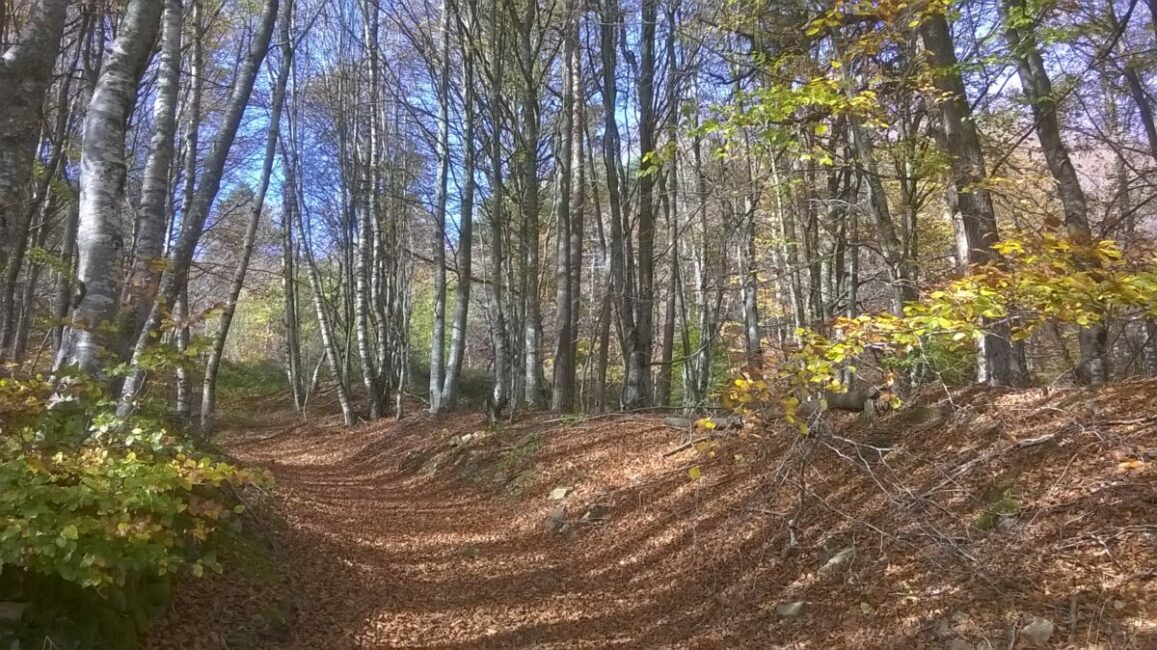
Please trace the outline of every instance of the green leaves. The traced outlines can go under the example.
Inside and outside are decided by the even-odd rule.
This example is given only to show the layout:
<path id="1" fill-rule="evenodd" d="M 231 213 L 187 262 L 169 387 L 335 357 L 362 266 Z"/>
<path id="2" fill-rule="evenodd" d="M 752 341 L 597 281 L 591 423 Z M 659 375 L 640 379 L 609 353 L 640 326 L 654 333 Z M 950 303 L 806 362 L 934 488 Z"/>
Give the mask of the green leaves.
<path id="1" fill-rule="evenodd" d="M 0 565 L 45 576 L 55 576 L 84 588 L 122 585 L 135 576 L 171 574 L 186 565 L 217 567 L 216 561 L 200 554 L 214 535 L 235 526 L 237 512 L 219 488 L 227 484 L 238 487 L 267 480 L 263 474 L 190 455 L 178 441 L 157 424 L 144 419 L 120 420 L 111 414 L 102 390 L 79 378 L 64 378 L 53 385 L 42 379 L 0 380 L 0 417 L 5 424 L 0 441 Z"/>

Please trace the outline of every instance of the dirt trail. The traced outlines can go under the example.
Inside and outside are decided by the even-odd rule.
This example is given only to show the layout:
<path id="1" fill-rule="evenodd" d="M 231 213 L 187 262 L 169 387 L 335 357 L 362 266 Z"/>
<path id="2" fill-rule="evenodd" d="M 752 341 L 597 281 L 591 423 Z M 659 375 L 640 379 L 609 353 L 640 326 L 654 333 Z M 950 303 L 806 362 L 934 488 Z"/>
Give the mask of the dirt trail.
<path id="1" fill-rule="evenodd" d="M 822 441 L 732 435 L 670 456 L 683 434 L 663 426 L 658 418 L 622 417 L 565 423 L 538 416 L 490 433 L 481 416 L 463 415 L 435 421 L 423 416 L 343 430 L 332 420 L 303 427 L 275 422 L 246 426 L 225 442 L 229 453 L 275 474 L 275 502 L 287 521 L 275 548 L 290 609 L 286 625 L 243 643 L 228 635 L 240 611 L 260 610 L 261 593 L 226 597 L 212 591 L 233 588 L 227 576 L 197 587 L 212 632 L 193 620 L 187 637 L 171 637 L 173 647 L 366 648 L 878 648 L 1011 647 L 1026 647 L 1021 629 L 1038 617 L 1055 628 L 1045 647 L 1157 648 L 1157 516 L 1157 418 L 1147 418 L 1157 382 L 1085 396 L 1031 395 L 957 395 L 958 415 L 913 423 L 899 418 L 869 427 L 851 426 Z M 550 498 L 557 487 L 574 488 L 560 503 Z M 799 614 L 781 608 L 806 602 Z"/>
<path id="2" fill-rule="evenodd" d="M 374 427 L 249 438 L 229 446 L 241 461 L 268 466 L 276 477 L 279 500 L 290 528 L 286 545 L 295 610 L 292 628 L 283 647 L 316 648 L 366 647 L 463 648 L 496 647 L 657 647 L 692 632 L 703 593 L 693 593 L 672 574 L 665 585 L 653 582 L 662 559 L 647 530 L 635 531 L 630 540 L 639 546 L 590 544 L 577 537 L 579 525 L 588 536 L 599 522 L 580 522 L 584 490 L 572 491 L 563 502 L 575 531 L 569 535 L 548 530 L 549 514 L 557 505 L 549 497 L 552 470 L 562 466 L 572 488 L 581 474 L 600 483 L 616 475 L 636 484 L 648 468 L 636 461 L 629 472 L 612 467 L 614 452 L 603 451 L 608 467 L 567 471 L 561 457 L 596 463 L 607 438 L 621 438 L 625 427 L 634 433 L 633 445 L 653 448 L 678 435 L 654 419 L 617 420 L 611 427 L 589 426 L 586 436 L 570 436 L 571 443 L 540 449 L 541 441 L 525 442 L 535 431 L 513 431 L 462 449 L 445 444 L 453 435 L 488 433 L 481 417 L 469 416 L 434 423 L 426 418 Z M 510 458 L 521 444 L 534 458 Z M 628 517 L 631 509 L 619 504 L 616 517 Z M 431 466 L 439 461 L 448 466 L 431 472 Z"/>

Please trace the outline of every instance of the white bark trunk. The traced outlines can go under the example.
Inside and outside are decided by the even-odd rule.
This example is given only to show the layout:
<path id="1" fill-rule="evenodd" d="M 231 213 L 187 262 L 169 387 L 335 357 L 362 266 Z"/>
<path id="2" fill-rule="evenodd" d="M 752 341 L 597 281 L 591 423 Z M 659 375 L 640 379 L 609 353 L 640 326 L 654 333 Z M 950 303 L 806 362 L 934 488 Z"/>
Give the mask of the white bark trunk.
<path id="1" fill-rule="evenodd" d="M 78 277 L 84 288 L 84 296 L 74 313 L 73 326 L 77 331 L 69 362 L 92 374 L 99 374 L 110 339 L 110 327 L 117 315 L 120 263 L 123 241 L 117 217 L 123 202 L 123 187 L 127 167 L 124 149 L 127 122 L 136 101 L 139 82 L 147 65 L 159 24 L 162 6 L 154 0 L 133 0 L 129 4 L 118 30 L 118 34 L 106 56 L 86 114 L 81 151 L 78 243 L 79 257 Z"/>

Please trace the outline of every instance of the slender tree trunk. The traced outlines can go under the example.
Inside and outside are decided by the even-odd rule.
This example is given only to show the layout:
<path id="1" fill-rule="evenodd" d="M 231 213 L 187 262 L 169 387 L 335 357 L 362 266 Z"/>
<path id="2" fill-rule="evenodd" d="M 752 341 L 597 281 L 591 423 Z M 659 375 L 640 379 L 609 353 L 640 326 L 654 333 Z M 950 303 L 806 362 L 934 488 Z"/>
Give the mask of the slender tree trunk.
<path id="1" fill-rule="evenodd" d="M 300 412 L 304 411 L 307 393 L 305 385 L 306 379 L 302 362 L 300 328 L 299 294 L 297 285 L 298 277 L 296 261 L 296 251 L 293 234 L 293 226 L 291 202 L 293 189 L 283 183 L 282 192 L 281 230 L 282 244 L 282 285 L 285 303 L 283 318 L 285 330 L 285 360 L 287 377 L 293 394 L 295 409 Z"/>
<path id="2" fill-rule="evenodd" d="M 371 291 L 373 268 L 374 229 L 373 221 L 376 217 L 373 207 L 376 190 L 373 168 L 376 164 L 375 155 L 374 98 L 371 90 L 370 106 L 365 111 L 371 115 L 366 126 L 370 136 L 363 155 L 350 155 L 350 211 L 356 215 L 355 236 L 354 297 L 354 320 L 359 360 L 370 420 L 378 419 L 384 415 L 383 391 L 377 365 L 371 323 Z M 371 51 L 376 40 L 376 16 L 366 11 L 363 49 Z M 355 105 L 346 108 L 355 115 L 358 111 Z M 357 89 L 347 89 L 356 99 Z M 371 87 L 376 86 L 377 78 L 371 80 Z M 355 169 L 360 161 L 360 176 Z M 350 149 L 362 149 L 357 144 Z M 371 0 L 366 5 L 374 5 Z"/>
<path id="3" fill-rule="evenodd" d="M 941 96 L 938 108 L 944 139 L 942 147 L 949 158 L 952 184 L 949 195 L 959 214 L 967 252 L 967 259 L 963 260 L 964 266 L 1000 261 L 992 247 L 998 240 L 997 224 L 991 195 L 985 184 L 987 174 L 979 136 L 963 82 L 947 20 L 942 13 L 929 12 L 925 17 L 920 29 L 925 48 L 931 53 L 934 67 L 933 81 Z M 1014 386 L 1023 384 L 1027 379 L 1020 352 L 1010 339 L 1007 329 L 999 326 L 982 339 L 978 365 L 978 380 L 995 385 Z"/>
<path id="4" fill-rule="evenodd" d="M 576 369 L 575 343 L 577 336 L 573 311 L 576 295 L 574 260 L 572 245 L 573 234 L 572 195 L 583 191 L 581 183 L 574 184 L 575 171 L 583 164 L 575 141 L 582 141 L 576 126 L 576 92 L 579 81 L 578 25 L 579 11 L 574 0 L 567 3 L 567 16 L 563 31 L 563 104 L 560 117 L 561 125 L 559 164 L 558 231 L 556 273 L 556 308 L 555 319 L 558 329 L 558 342 L 555 352 L 552 401 L 552 411 L 568 412 L 574 409 Z"/>
<path id="5" fill-rule="evenodd" d="M 1070 238 L 1081 244 L 1090 244 L 1092 239 L 1086 197 L 1062 137 L 1052 85 L 1036 42 L 1033 25 L 1023 26 L 1028 6 L 1021 0 L 1001 0 L 1000 7 L 1005 25 L 1005 35 L 1016 63 L 1022 88 L 1031 107 L 1036 132 L 1064 208 L 1066 229 Z M 1090 385 L 1101 385 L 1108 379 L 1107 355 L 1108 341 L 1107 329 L 1103 323 L 1083 327 L 1079 333 L 1080 361 L 1077 373 L 1079 380 Z M 1080 256 L 1078 261 L 1085 270 L 1096 276 L 1100 261 L 1092 254 Z"/>
<path id="6" fill-rule="evenodd" d="M 121 393 L 119 412 L 130 411 L 143 385 L 145 377 L 139 361 L 161 324 L 164 309 L 173 304 L 186 286 L 195 251 L 224 177 L 224 167 L 243 118 L 257 75 L 268 52 L 278 13 L 279 0 L 264 0 L 259 26 L 250 43 L 248 53 L 239 66 L 211 149 L 200 166 L 200 182 L 190 203 L 185 204 L 181 230 L 176 244 L 172 251 L 170 267 L 162 277 L 160 288 L 149 317 L 138 338 L 134 349 L 130 372 L 126 378 Z"/>
<path id="7" fill-rule="evenodd" d="M 897 231 L 875 157 L 874 146 L 870 136 L 858 117 L 849 118 L 858 161 L 867 187 L 873 214 L 876 220 L 877 236 L 880 242 L 882 253 L 889 270 L 889 277 L 894 289 L 893 311 L 898 314 L 902 312 L 903 305 L 914 300 L 919 296 L 913 281 L 914 272 L 911 260 L 904 249 Z"/>
<path id="8" fill-rule="evenodd" d="M 200 425 L 202 435 L 207 436 L 213 432 L 216 422 L 216 382 L 230 328 L 247 273 L 250 259 L 255 246 L 257 234 L 273 169 L 280 133 L 280 123 L 293 56 L 291 33 L 294 0 L 284 0 L 279 32 L 281 59 L 273 91 L 268 121 L 268 132 L 263 164 L 257 190 L 253 199 L 247 227 L 225 305 L 220 318 L 219 327 L 207 360 L 203 380 Z"/>
<path id="9" fill-rule="evenodd" d="M 526 1 L 526 14 L 517 20 L 518 34 L 518 61 L 521 72 L 521 122 L 519 135 L 521 198 L 519 208 L 526 234 L 523 243 L 525 250 L 525 302 L 523 366 L 524 386 L 523 401 L 532 408 L 541 406 L 544 402 L 545 382 L 542 358 L 542 320 L 539 285 L 540 263 L 539 229 L 540 195 L 538 174 L 540 133 L 541 127 L 539 86 L 541 82 L 536 76 L 538 47 L 531 37 L 537 22 L 538 2 Z"/>
<path id="10" fill-rule="evenodd" d="M 660 346 L 660 357 L 655 390 L 655 405 L 668 407 L 671 403 L 674 342 L 676 323 L 676 295 L 679 271 L 679 256 L 678 215 L 674 193 L 665 186 L 667 183 L 676 184 L 674 164 L 669 164 L 668 180 L 660 180 L 660 184 L 662 210 L 666 217 L 667 231 L 668 278 L 662 334 Z"/>
<path id="11" fill-rule="evenodd" d="M 447 366 L 443 388 L 442 402 L 445 408 L 453 407 L 457 401 L 467 338 L 467 329 L 472 277 L 473 225 L 474 217 L 476 156 L 475 143 L 475 87 L 476 79 L 472 47 L 472 42 L 475 19 L 473 0 L 466 0 L 467 14 L 465 19 L 458 13 L 458 27 L 466 53 L 463 57 L 463 175 L 460 208 L 457 266 L 457 283 L 455 293 L 455 308 Z"/>
<path id="12" fill-rule="evenodd" d="M 745 191 L 742 219 L 742 238 L 740 242 L 740 260 L 742 279 L 741 291 L 743 306 L 744 336 L 745 350 L 747 357 L 746 365 L 755 369 L 761 369 L 763 353 L 759 325 L 758 290 L 758 270 L 756 262 L 756 226 L 755 221 L 756 201 L 750 188 Z M 754 181 L 749 172 L 747 176 L 748 185 Z"/>
<path id="13" fill-rule="evenodd" d="M 603 0 L 600 30 L 603 77 L 602 95 L 604 116 L 603 151 L 610 224 L 610 289 L 618 316 L 622 351 L 625 367 L 626 383 L 621 401 L 622 408 L 636 408 L 646 405 L 648 398 L 647 369 L 635 314 L 635 292 L 627 271 L 628 244 L 624 234 L 622 200 L 619 181 L 619 147 L 617 85 L 617 36 L 621 17 L 618 0 Z"/>
<path id="14" fill-rule="evenodd" d="M 175 310 L 174 319 L 177 324 L 174 335 L 178 358 L 182 359 L 176 370 L 176 381 L 175 400 L 173 412 L 178 421 L 182 423 L 189 423 L 191 419 L 192 397 L 192 369 L 194 365 L 191 359 L 188 359 L 187 353 L 191 339 L 190 323 L 191 309 L 187 287 L 184 287 L 178 297 Z"/>
<path id="15" fill-rule="evenodd" d="M 56 286 L 53 301 L 53 321 L 52 336 L 54 353 L 53 372 L 58 371 L 67 360 L 68 348 L 68 332 L 64 324 L 75 305 L 73 298 L 73 272 L 75 268 L 76 244 L 79 216 L 78 206 L 74 203 L 69 207 L 65 222 L 60 259 L 63 270 L 57 273 Z"/>
<path id="16" fill-rule="evenodd" d="M 153 108 L 154 132 L 150 142 L 150 154 L 144 170 L 138 219 L 137 236 L 134 247 L 132 264 L 123 289 L 120 325 L 120 356 L 126 357 L 145 322 L 159 286 L 166 231 L 166 213 L 170 192 L 169 181 L 174 152 L 182 40 L 182 0 L 165 0 L 162 21 L 162 41 L 155 102 Z"/>
<path id="17" fill-rule="evenodd" d="M 503 60 L 501 56 L 491 56 L 489 107 L 491 130 L 489 141 L 490 155 L 490 208 L 489 212 L 490 232 L 490 294 L 492 317 L 492 334 L 494 361 L 494 384 L 491 402 L 492 418 L 501 415 L 510 400 L 511 373 L 510 368 L 510 340 L 507 325 L 506 301 L 503 294 L 504 274 L 504 248 L 503 241 L 506 222 L 503 206 L 502 147 L 501 142 L 502 108 L 500 96 L 500 88 L 503 77 Z M 491 21 L 493 53 L 502 51 L 503 41 L 499 18 L 499 0 L 493 0 Z"/>
<path id="18" fill-rule="evenodd" d="M 300 182 L 300 171 L 297 166 L 296 143 L 290 147 L 283 147 L 284 166 L 286 171 L 286 184 L 293 189 L 292 216 L 303 243 L 303 249 L 312 296 L 325 359 L 335 380 L 335 389 L 343 417 L 344 424 L 351 427 L 354 422 L 354 414 L 332 321 L 324 301 L 324 287 L 319 269 L 310 246 L 310 240 L 303 215 Z M 293 130 L 293 117 L 289 126 Z"/>
<path id="19" fill-rule="evenodd" d="M 110 326 L 114 324 L 118 313 L 120 258 L 122 246 L 117 217 L 122 207 L 126 167 L 124 151 L 127 122 L 137 98 L 137 89 L 147 64 L 161 16 L 161 5 L 153 0 L 131 0 L 118 29 L 118 35 L 105 59 L 86 114 L 80 160 L 79 255 L 78 279 L 84 288 L 84 296 L 74 313 L 73 326 L 78 332 L 69 358 L 70 363 L 93 375 L 100 375 L 111 343 Z"/>
<path id="20" fill-rule="evenodd" d="M 445 369 L 445 341 L 447 290 L 446 251 L 446 223 L 450 164 L 449 131 L 450 35 L 450 0 L 442 0 L 440 24 L 440 37 L 438 93 L 438 127 L 436 145 L 438 171 L 434 215 L 435 220 L 433 249 L 434 263 L 434 309 L 432 329 L 429 387 L 430 412 L 436 414 L 443 409 L 443 388 Z"/>
<path id="21" fill-rule="evenodd" d="M 643 173 L 638 180 L 639 206 L 637 227 L 638 239 L 637 269 L 638 275 L 638 294 L 635 302 L 637 341 L 640 368 L 638 392 L 637 396 L 628 395 L 628 402 L 644 406 L 651 403 L 651 365 L 653 346 L 654 299 L 655 201 L 654 192 L 657 175 Z M 659 165 L 656 148 L 657 119 L 655 104 L 656 48 L 657 14 L 658 0 L 641 0 L 641 36 L 640 44 L 641 52 L 638 85 L 640 156 L 651 156 L 653 165 Z"/>

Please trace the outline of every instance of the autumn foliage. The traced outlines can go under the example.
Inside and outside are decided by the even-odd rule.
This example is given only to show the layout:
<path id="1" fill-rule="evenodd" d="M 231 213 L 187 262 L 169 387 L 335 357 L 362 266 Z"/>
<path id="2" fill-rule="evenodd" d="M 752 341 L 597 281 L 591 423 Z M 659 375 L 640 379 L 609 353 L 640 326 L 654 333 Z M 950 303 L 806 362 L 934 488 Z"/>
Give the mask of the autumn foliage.
<path id="1" fill-rule="evenodd" d="M 138 588 L 143 583 L 167 582 L 169 576 L 185 570 L 195 575 L 222 568 L 212 549 L 219 535 L 235 530 L 243 506 L 231 494 L 247 485 L 265 481 L 264 473 L 212 460 L 171 435 L 160 422 L 142 417 L 119 419 L 111 415 L 104 386 L 79 377 L 0 379 L 0 521 L 0 562 L 4 575 L 2 599 L 27 603 L 32 612 L 22 617 L 27 629 L 11 631 L 18 638 L 53 638 L 63 628 L 74 628 L 68 639 L 92 633 L 104 638 L 120 638 L 105 625 L 134 611 Z M 120 612 L 84 622 L 84 612 L 59 612 L 59 604 L 74 600 L 90 610 Z"/>
<path id="2" fill-rule="evenodd" d="M 800 416 L 801 404 L 813 403 L 825 408 L 824 394 L 847 392 L 849 379 L 860 377 L 859 365 L 868 351 L 891 362 L 919 354 L 930 347 L 970 354 L 980 340 L 999 327 L 1015 341 L 1024 340 L 1046 325 L 1085 327 L 1095 323 L 1157 317 L 1157 258 L 1151 250 L 1128 258 L 1115 241 L 1080 243 L 1058 234 L 1047 233 L 1006 238 L 993 247 L 1001 256 L 997 262 L 973 268 L 969 273 L 905 306 L 902 314 L 867 313 L 854 317 L 838 317 L 829 322 L 825 331 L 802 329 L 796 333 L 800 344 L 778 364 L 775 374 L 779 387 L 751 368 L 741 372 L 722 394 L 725 405 L 751 413 L 780 401 L 786 420 L 806 433 L 809 427 Z M 892 385 L 898 377 L 887 371 L 883 377 L 861 377 L 865 381 Z"/>

